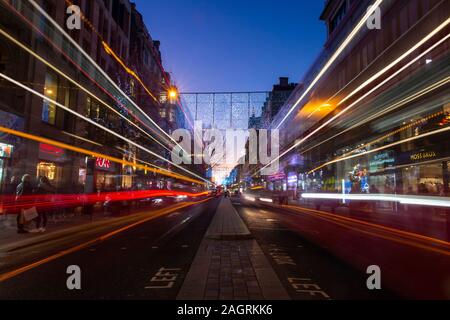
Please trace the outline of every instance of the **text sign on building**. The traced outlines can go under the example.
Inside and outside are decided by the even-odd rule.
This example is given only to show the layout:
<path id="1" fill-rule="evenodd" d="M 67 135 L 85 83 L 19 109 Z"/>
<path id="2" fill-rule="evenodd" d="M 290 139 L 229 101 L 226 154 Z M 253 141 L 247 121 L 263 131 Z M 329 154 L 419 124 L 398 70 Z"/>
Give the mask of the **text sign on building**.
<path id="1" fill-rule="evenodd" d="M 110 160 L 102 158 L 96 158 L 96 167 L 102 169 L 109 169 L 111 168 L 111 164 Z"/>
<path id="2" fill-rule="evenodd" d="M 8 144 L 0 143 L 0 157 L 6 158 L 10 158 L 12 153 L 13 147 L 13 146 Z"/>

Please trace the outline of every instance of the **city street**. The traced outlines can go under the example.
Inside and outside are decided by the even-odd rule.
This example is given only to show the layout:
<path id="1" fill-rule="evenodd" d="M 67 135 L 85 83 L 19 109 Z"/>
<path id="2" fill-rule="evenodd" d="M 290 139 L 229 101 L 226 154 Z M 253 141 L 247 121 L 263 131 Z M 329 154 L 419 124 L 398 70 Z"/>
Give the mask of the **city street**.
<path id="1" fill-rule="evenodd" d="M 450 300 L 450 0 L 299 0 L 283 2 L 272 0 L 0 0 L 0 302 L 54 300 L 146 301 L 153 316 L 161 308 L 181 319 L 190 318 L 267 316 L 301 310 L 303 303 L 318 310 L 337 301 L 371 301 Z"/>
<path id="2" fill-rule="evenodd" d="M 211 199 L 207 202 L 173 212 L 120 233 L 101 243 L 90 245 L 51 261 L 45 263 L 1 282 L 0 299 L 175 299 L 178 294 L 220 201 L 228 201 L 221 199 Z M 308 300 L 333 299 L 388 299 L 399 298 L 387 290 L 380 292 L 370 292 L 366 286 L 366 276 L 312 243 L 274 219 L 277 215 L 274 211 L 242 206 L 237 198 L 233 201 L 239 213 L 246 221 L 252 236 L 256 239 L 287 293 L 289 299 Z M 41 260 L 55 253 L 68 249 L 67 242 L 61 241 L 58 245 L 52 240 L 9 252 L 10 257 L 27 255 L 29 251 L 41 252 L 28 261 L 21 260 L 23 266 Z M 82 274 L 82 290 L 69 291 L 65 283 L 68 277 L 65 271 L 70 264 L 80 266 Z M 71 243 L 84 243 L 101 234 L 98 230 L 77 238 L 70 236 Z M 312 285 L 318 290 L 305 290 L 298 292 L 294 286 L 302 283 Z M 10 266 L 8 271 L 2 269 L 1 279 L 5 273 L 18 270 Z M 219 284 L 218 291 L 222 291 L 227 288 Z M 231 273 L 238 271 L 232 268 Z"/>

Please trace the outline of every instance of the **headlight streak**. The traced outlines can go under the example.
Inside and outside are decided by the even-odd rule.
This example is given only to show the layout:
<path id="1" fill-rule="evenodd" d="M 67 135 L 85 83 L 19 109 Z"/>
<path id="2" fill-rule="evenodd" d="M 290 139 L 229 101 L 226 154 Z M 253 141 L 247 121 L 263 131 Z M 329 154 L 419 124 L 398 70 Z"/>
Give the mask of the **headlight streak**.
<path id="1" fill-rule="evenodd" d="M 70 41 L 89 62 L 110 82 L 125 98 L 130 103 L 147 119 L 157 128 L 165 135 L 186 154 L 188 154 L 175 140 L 160 127 L 156 123 L 153 119 L 146 114 L 132 99 L 125 94 L 122 90 L 106 73 L 79 45 L 79 44 L 70 37 L 60 25 L 56 22 L 33 0 L 28 0 L 30 4 L 46 18 L 66 39 Z"/>
<path id="2" fill-rule="evenodd" d="M 251 202 L 256 202 L 256 198 L 254 197 L 248 196 L 244 196 L 244 199 Z"/>
<path id="3" fill-rule="evenodd" d="M 87 94 L 95 99 L 104 106 L 119 116 L 140 131 L 168 151 L 171 152 L 171 150 L 164 145 L 158 140 L 129 119 L 123 115 L 87 89 L 71 78 L 66 74 L 36 53 L 13 37 L 0 28 L 0 34 L 2 35 L 15 44 L 40 61 L 57 73 L 69 81 Z M 93 79 L 90 80 L 94 81 Z"/>
<path id="4" fill-rule="evenodd" d="M 273 162 L 278 160 L 291 151 L 303 143 L 318 132 L 348 111 L 371 94 L 377 90 L 406 69 L 430 51 L 442 43 L 450 37 L 450 34 L 446 34 L 448 35 L 441 39 L 432 46 L 426 50 L 421 54 L 407 63 L 406 65 L 401 68 L 370 90 L 363 95 L 348 106 L 332 117 L 326 121 L 306 136 L 297 142 L 268 164 L 262 168 L 256 171 L 261 171 L 266 168 L 270 166 Z M 431 34 L 435 35 L 436 30 L 440 30 L 444 27 L 450 23 L 450 18 L 449 18 L 431 33 L 427 37 Z"/>
<path id="5" fill-rule="evenodd" d="M 350 201 L 348 200 L 359 201 L 374 201 L 397 202 L 403 204 L 420 205 L 427 206 L 450 207 L 450 198 L 446 197 L 418 196 L 401 195 L 379 194 L 348 194 L 320 193 L 305 193 L 300 196 L 305 199 L 313 199 L 336 200 L 343 200 Z"/>
<path id="6" fill-rule="evenodd" d="M 273 200 L 268 198 L 260 198 L 258 199 L 262 202 L 270 203 L 273 203 Z"/>
<path id="7" fill-rule="evenodd" d="M 74 115 L 95 126 L 107 132 L 128 143 L 133 145 L 138 148 L 157 158 L 174 166 L 199 179 L 208 183 L 209 181 L 186 169 L 157 154 L 127 138 L 126 138 L 115 132 L 78 113 L 71 109 L 61 104 L 56 101 L 45 96 L 28 87 L 13 79 L 7 76 L 0 72 L 0 77 L 1 77 L 11 82 L 35 95 L 45 100 Z"/>
<path id="8" fill-rule="evenodd" d="M 38 142 L 47 144 L 58 147 L 78 153 L 86 155 L 90 157 L 94 157 L 103 158 L 122 165 L 130 166 L 135 167 L 142 170 L 145 170 L 174 178 L 202 185 L 206 185 L 204 182 L 189 178 L 185 176 L 176 173 L 170 172 L 165 169 L 157 169 L 131 162 L 104 154 L 89 150 L 77 147 L 60 142 L 45 138 L 0 126 L 0 131 L 11 135 Z"/>
<path id="9" fill-rule="evenodd" d="M 343 42 L 331 57 L 319 73 L 300 97 L 277 126 L 276 129 L 279 129 L 280 127 L 286 120 L 299 104 L 306 96 L 330 67 L 356 35 L 359 31 L 366 23 L 368 19 L 381 4 L 384 0 L 376 0 L 371 7 L 358 23 L 352 31 Z"/>

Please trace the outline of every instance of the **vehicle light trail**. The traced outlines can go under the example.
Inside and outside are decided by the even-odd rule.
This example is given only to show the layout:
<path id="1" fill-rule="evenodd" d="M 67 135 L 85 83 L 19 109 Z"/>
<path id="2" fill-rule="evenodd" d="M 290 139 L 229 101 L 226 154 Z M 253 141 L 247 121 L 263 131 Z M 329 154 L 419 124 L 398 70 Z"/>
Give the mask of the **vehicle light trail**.
<path id="1" fill-rule="evenodd" d="M 307 149 L 302 150 L 299 154 L 303 154 L 316 148 L 324 143 L 334 139 L 339 136 L 362 125 L 383 115 L 409 103 L 449 83 L 450 81 L 450 77 L 448 77 L 418 92 L 411 95 L 402 100 L 367 118 L 336 134 L 331 137 L 326 139 Z M 392 135 L 410 127 L 409 125 L 388 134 L 374 141 L 368 143 L 363 146 L 362 147 L 352 151 L 353 152 L 364 148 L 369 145 L 382 140 Z M 444 112 L 440 112 L 434 115 L 437 116 Z M 420 120 L 414 123 L 419 123 L 424 120 Z"/>
<path id="2" fill-rule="evenodd" d="M 90 56 L 81 48 L 77 42 L 72 39 L 60 25 L 49 16 L 47 12 L 40 7 L 34 0 L 29 0 L 29 3 L 49 21 L 71 44 L 75 46 L 84 57 L 102 74 L 123 97 L 132 105 L 147 119 L 176 145 L 185 152 L 181 146 L 167 133 L 159 126 L 157 125 L 155 121 L 144 112 L 130 97 L 123 92 L 123 91 Z"/>
<path id="3" fill-rule="evenodd" d="M 81 244 L 62 251 L 35 262 L 5 273 L 0 274 L 0 282 L 5 281 L 47 263 L 60 258 L 67 255 L 81 250 L 91 246 L 95 244 L 103 242 L 113 237 L 118 234 L 145 223 L 153 220 L 157 218 L 171 213 L 184 208 L 203 203 L 210 200 L 212 198 L 208 198 L 195 202 L 183 203 L 172 206 L 173 207 L 166 208 L 152 212 L 150 216 L 110 232 L 94 239 Z"/>
<path id="4" fill-rule="evenodd" d="M 49 38 L 31 22 L 13 7 L 10 5 L 11 10 L 12 10 L 37 32 L 51 44 L 55 47 L 54 48 L 63 54 L 70 62 L 74 64 L 74 66 L 78 68 L 81 72 L 84 75 L 90 80 L 104 92 L 115 101 L 122 107 L 128 111 L 138 122 L 142 124 L 152 132 L 159 136 L 155 131 L 155 130 L 145 123 L 138 117 L 132 112 L 119 100 L 116 97 L 103 87 L 96 81 L 84 70 L 70 57 Z"/>
<path id="5" fill-rule="evenodd" d="M 291 108 L 277 126 L 276 129 L 279 129 L 281 125 L 285 122 L 290 115 L 316 84 L 327 71 L 345 49 L 352 40 L 360 30 L 366 23 L 368 19 L 381 4 L 384 0 L 376 0 L 371 7 L 358 23 L 352 31 L 334 53 L 312 82 L 308 87 L 303 93 L 297 101 Z"/>
<path id="6" fill-rule="evenodd" d="M 34 52 L 28 47 L 21 43 L 6 32 L 0 28 L 0 34 L 2 35 L 15 44 L 40 61 L 57 73 L 69 81 L 87 94 L 94 98 L 104 106 L 113 112 L 126 121 L 141 132 L 160 145 L 165 149 L 170 152 L 172 151 L 169 149 L 158 140 L 129 119 L 119 112 L 113 108 L 104 101 L 87 89 L 71 78 L 66 74 L 39 55 Z"/>
<path id="7" fill-rule="evenodd" d="M 419 47 L 427 41 L 438 32 L 442 29 L 438 27 L 437 32 L 434 31 L 424 38 L 418 43 L 413 47 L 404 53 L 404 54 L 393 61 L 384 68 L 379 71 L 367 80 L 362 84 L 357 87 L 357 88 L 338 103 L 338 106 L 342 104 L 354 95 L 363 89 L 368 85 L 377 79 L 382 75 L 388 71 L 396 64 L 405 58 L 411 53 L 415 51 L 414 47 Z M 347 88 L 349 84 L 353 82 L 359 75 L 353 79 L 343 88 L 333 95 L 327 102 L 329 102 L 335 98 L 341 92 Z M 400 40 L 402 38 L 399 38 L 386 49 L 387 50 Z M 429 15 L 431 11 L 421 18 L 423 19 Z M 414 25 L 409 28 L 411 29 L 416 25 Z M 377 57 L 378 58 L 382 56 L 382 54 Z M 376 59 L 373 63 L 377 61 Z"/>
<path id="8" fill-rule="evenodd" d="M 144 89 L 154 101 L 160 104 L 159 100 L 155 96 L 148 88 L 143 82 L 138 73 L 128 67 L 114 50 L 110 46 L 104 38 L 98 31 L 94 26 L 92 22 L 86 17 L 82 11 L 80 13 L 82 19 L 89 27 L 102 41 L 105 52 L 113 56 L 126 72 L 133 76 L 141 85 Z M 163 67 L 158 58 L 154 54 L 153 50 L 150 50 L 152 55 L 160 70 L 167 83 L 171 80 L 165 75 Z M 185 117 L 185 118 L 192 128 L 195 128 L 188 116 L 182 105 L 181 101 L 178 97 L 177 100 L 178 104 Z M 75 4 L 69 0 L 64 0 L 69 6 Z"/>
<path id="9" fill-rule="evenodd" d="M 179 199 L 196 198 L 209 195 L 209 192 L 203 192 L 195 193 L 183 191 L 154 189 L 156 190 L 142 190 L 134 191 L 112 192 L 108 192 L 89 194 L 56 194 L 34 195 L 22 196 L 18 201 L 15 196 L 1 196 L 2 207 L 8 211 L 12 209 L 18 210 L 32 206 L 45 209 L 47 208 L 66 207 L 89 204 L 94 204 L 99 202 L 112 201 L 111 202 L 137 200 L 151 198 L 176 197 Z"/>
<path id="10" fill-rule="evenodd" d="M 209 183 L 209 181 L 186 169 L 161 156 L 142 146 L 129 139 L 124 137 L 117 133 L 105 127 L 86 117 L 63 105 L 54 100 L 47 97 L 26 86 L 15 80 L 7 76 L 0 72 L 0 77 L 1 77 L 39 97 L 72 114 L 97 127 L 107 132 L 128 143 L 133 145 L 138 148 L 157 158 L 174 166 L 199 179 Z"/>
<path id="11" fill-rule="evenodd" d="M 446 132 L 450 130 L 450 126 L 445 128 L 444 128 L 425 133 L 412 137 L 401 140 L 384 146 L 370 150 L 360 153 L 344 157 L 338 158 L 340 159 L 335 159 L 323 164 L 316 168 L 310 171 L 310 173 L 316 171 L 325 166 L 342 161 L 359 157 L 365 155 L 373 153 L 398 145 L 408 142 L 420 139 L 437 134 Z"/>
<path id="12" fill-rule="evenodd" d="M 349 194 L 321 193 L 303 193 L 300 197 L 307 199 L 320 199 L 337 200 L 341 200 L 372 201 L 397 202 L 403 204 L 408 204 L 428 206 L 450 207 L 450 198 L 448 197 L 415 196 L 403 195 L 375 194 Z"/>
<path id="13" fill-rule="evenodd" d="M 415 58 L 410 61 L 394 73 L 381 82 L 363 95 L 351 104 L 332 117 L 326 121 L 303 138 L 301 139 L 269 163 L 259 170 L 260 171 L 272 165 L 276 161 L 280 159 L 285 155 L 297 147 L 302 144 L 311 137 L 347 112 L 355 106 L 387 83 L 409 67 L 416 62 L 421 58 L 427 53 L 435 48 L 449 38 L 450 34 L 448 34 L 429 48 Z M 428 38 L 431 34 L 435 35 L 439 31 L 441 30 L 450 23 L 450 18 L 449 18 L 439 26 L 430 33 L 426 38 Z M 417 49 L 419 47 L 413 46 Z"/>
<path id="14" fill-rule="evenodd" d="M 373 223 L 357 219 L 342 216 L 322 211 L 301 207 L 289 205 L 285 205 L 284 207 L 295 211 L 299 213 L 322 219 L 329 222 L 335 223 L 343 227 L 359 232 L 368 234 L 372 236 L 378 237 L 404 244 L 414 247 L 442 254 L 446 256 L 450 256 L 450 250 L 449 252 L 450 243 L 446 241 L 422 235 Z M 362 227 L 367 228 L 372 228 L 364 230 Z"/>
<path id="15" fill-rule="evenodd" d="M 199 184 L 204 185 L 205 183 L 201 181 L 193 179 L 174 173 L 161 169 L 157 169 L 116 158 L 108 155 L 77 147 L 49 139 L 26 133 L 0 126 L 0 131 L 8 134 L 20 137 L 26 139 L 51 145 L 79 153 L 84 154 L 90 157 L 97 157 L 109 160 L 116 163 L 123 165 L 129 166 L 133 166 L 142 170 L 145 170 L 167 176 L 182 180 Z"/>

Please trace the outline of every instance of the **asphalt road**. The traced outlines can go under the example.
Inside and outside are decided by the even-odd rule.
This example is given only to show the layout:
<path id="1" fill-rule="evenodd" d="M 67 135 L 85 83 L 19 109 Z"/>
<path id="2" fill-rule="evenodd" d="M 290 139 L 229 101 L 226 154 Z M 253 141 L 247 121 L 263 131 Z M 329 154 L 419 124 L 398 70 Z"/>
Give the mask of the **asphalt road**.
<path id="1" fill-rule="evenodd" d="M 38 266 L 0 283 L 0 299 L 152 299 L 171 300 L 175 299 L 194 258 L 203 237 L 218 206 L 220 199 L 214 199 L 207 202 L 174 212 L 124 231 L 103 242 L 89 246 Z M 237 199 L 233 199 L 234 205 L 268 258 L 278 276 L 293 300 L 352 299 L 386 299 L 399 298 L 387 290 L 369 291 L 366 286 L 367 275 L 360 272 L 329 254 L 326 250 L 311 243 L 279 220 L 280 215 L 290 215 L 280 210 L 241 205 Z M 81 269 L 81 290 L 68 290 L 66 282 L 69 276 L 67 268 L 74 265 Z M 43 250 L 41 259 L 45 257 Z"/>
<path id="2" fill-rule="evenodd" d="M 247 225 L 271 263 L 275 271 L 293 300 L 321 300 L 362 299 L 366 300 L 389 299 L 400 298 L 386 289 L 372 291 L 367 289 L 366 281 L 368 276 L 328 253 L 325 248 L 321 248 L 305 239 L 301 234 L 283 222 L 290 218 L 295 219 L 295 216 L 280 209 L 276 209 L 241 205 L 240 201 L 235 198 L 233 204 Z M 284 219 L 279 219 L 281 214 Z"/>
<path id="3" fill-rule="evenodd" d="M 183 209 L 125 231 L 104 242 L 83 249 L 54 260 L 0 283 L 0 299 L 175 299 L 181 285 L 216 209 L 219 201 L 215 199 L 187 209 Z M 69 276 L 67 269 L 71 265 L 79 266 L 81 271 L 81 290 L 68 290 L 66 283 Z"/>

